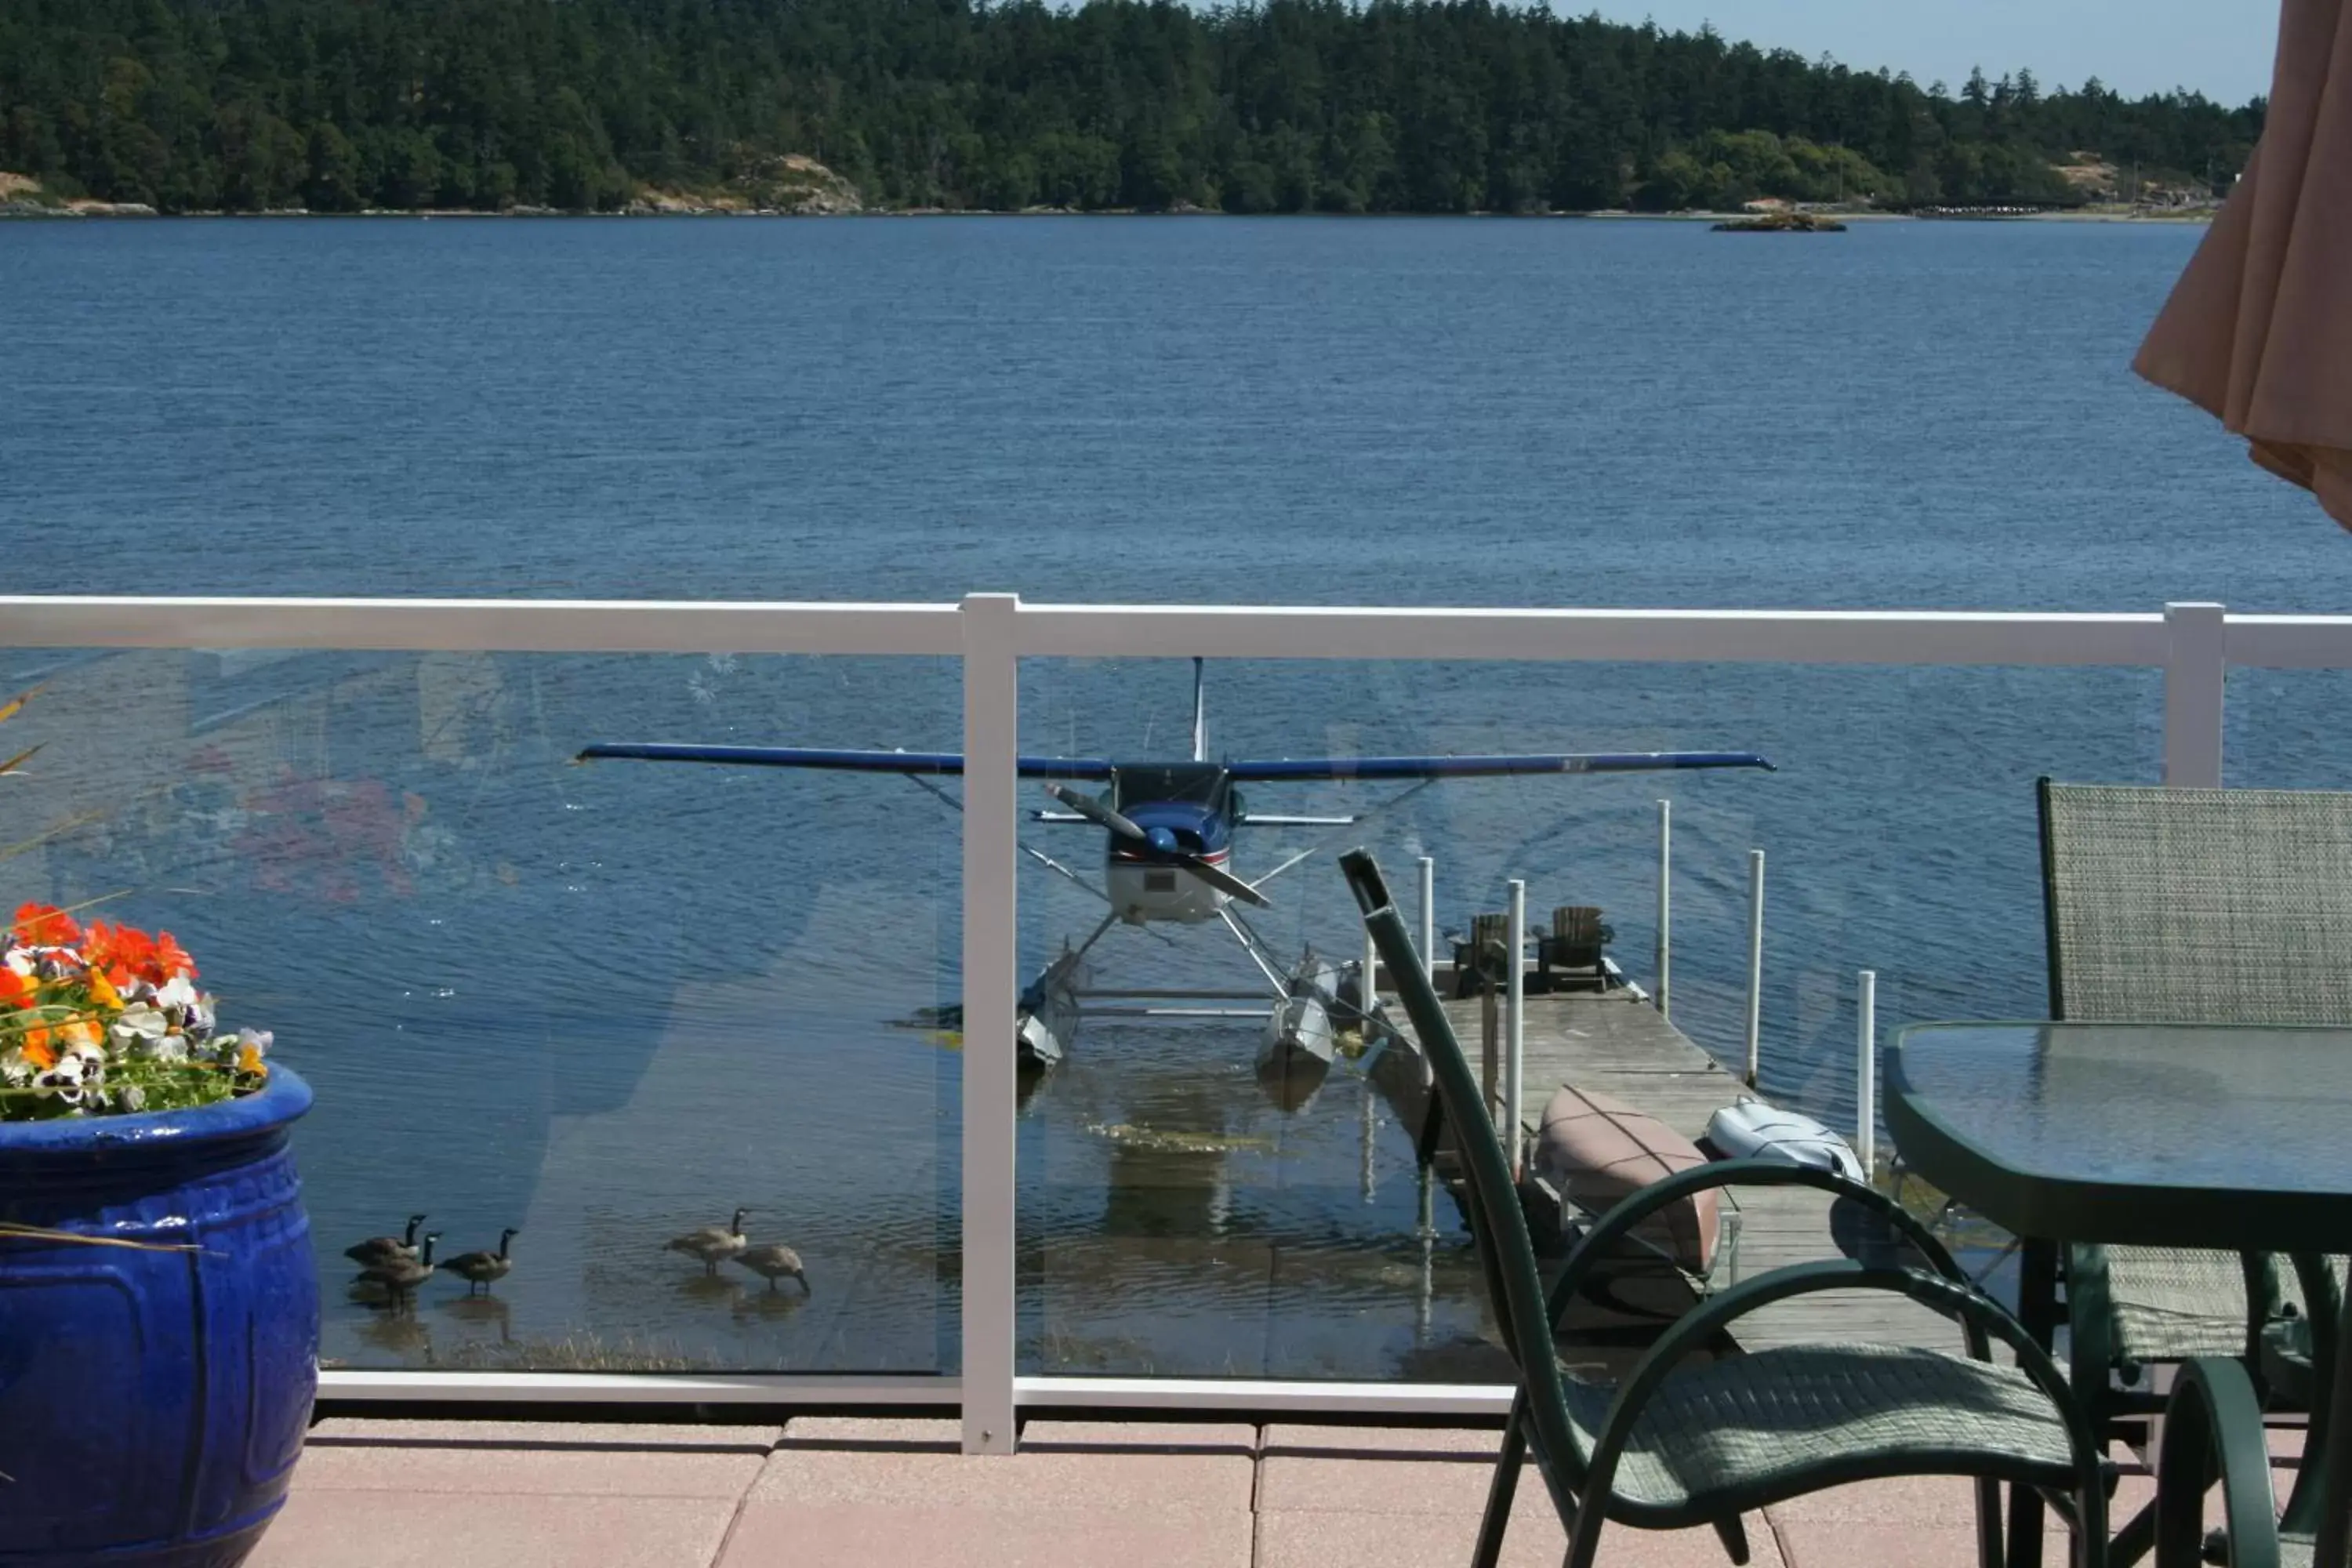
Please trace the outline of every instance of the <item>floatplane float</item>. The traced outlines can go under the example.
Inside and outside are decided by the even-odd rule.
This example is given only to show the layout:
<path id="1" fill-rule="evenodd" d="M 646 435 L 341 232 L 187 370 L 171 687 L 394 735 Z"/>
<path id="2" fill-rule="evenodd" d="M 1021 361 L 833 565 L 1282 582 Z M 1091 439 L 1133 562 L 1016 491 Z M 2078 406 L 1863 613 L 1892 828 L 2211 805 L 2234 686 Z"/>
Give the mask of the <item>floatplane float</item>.
<path id="1" fill-rule="evenodd" d="M 1335 963 L 1310 951 L 1286 963 L 1236 908 L 1270 909 L 1266 887 L 1326 847 L 1321 839 L 1246 880 L 1233 868 L 1236 830 L 1261 827 L 1348 829 L 1447 778 L 1772 767 L 1749 752 L 1696 752 L 1375 756 L 1214 761 L 1208 754 L 1202 660 L 1195 658 L 1190 757 L 1171 762 L 1027 755 L 1017 759 L 1020 775 L 1039 780 L 1055 805 L 1030 814 L 1038 824 L 1092 826 L 1105 833 L 1100 884 L 1030 844 L 1020 846 L 1028 858 L 1101 899 L 1109 910 L 1082 941 L 1069 942 L 1023 991 L 1016 1018 L 1024 1066 L 1043 1069 L 1063 1060 L 1087 1016 L 1171 1018 L 1243 1016 L 1264 1020 L 1258 1067 L 1262 1079 L 1294 1086 L 1278 1097 L 1294 1109 L 1329 1067 L 1345 1030 L 1370 1033 L 1381 1018 L 1375 976 L 1362 973 L 1363 960 Z M 1213 925 L 1228 932 L 1257 973 L 1263 990 L 1099 989 L 1092 986 L 1088 956 L 1113 928 Z M 576 758 L 898 773 L 960 810 L 961 802 L 933 781 L 964 771 L 961 753 L 618 742 L 586 746 Z M 1405 784 L 1405 789 L 1349 816 L 1306 816 L 1249 809 L 1237 785 L 1338 780 Z M 960 1027 L 960 1009 L 949 1008 L 924 1020 L 941 1028 Z M 1098 795 L 1073 786 L 1080 782 L 1108 786 Z"/>

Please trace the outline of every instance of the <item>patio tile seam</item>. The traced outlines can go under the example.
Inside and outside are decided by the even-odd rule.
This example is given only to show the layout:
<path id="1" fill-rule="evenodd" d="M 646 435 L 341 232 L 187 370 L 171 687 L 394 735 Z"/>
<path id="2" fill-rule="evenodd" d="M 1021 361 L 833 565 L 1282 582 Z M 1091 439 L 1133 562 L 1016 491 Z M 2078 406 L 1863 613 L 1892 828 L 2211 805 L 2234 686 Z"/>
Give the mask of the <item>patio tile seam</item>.
<path id="1" fill-rule="evenodd" d="M 607 1486 L 568 1485 L 543 1487 L 511 1487 L 400 1483 L 396 1485 L 340 1485 L 312 1480 L 303 1483 L 310 1491 L 343 1496 L 373 1496 L 492 1497 L 517 1499 L 613 1499 L 633 1501 L 679 1502 L 724 1502 L 730 1494 L 720 1491 L 635 1490 Z M 751 1488 L 747 1485 L 741 1496 L 748 1496 Z"/>
<path id="2" fill-rule="evenodd" d="M 704 1568 L 716 1568 L 725 1562 L 749 1508 L 755 1487 L 748 1483 L 736 1500 L 726 1526 Z"/>

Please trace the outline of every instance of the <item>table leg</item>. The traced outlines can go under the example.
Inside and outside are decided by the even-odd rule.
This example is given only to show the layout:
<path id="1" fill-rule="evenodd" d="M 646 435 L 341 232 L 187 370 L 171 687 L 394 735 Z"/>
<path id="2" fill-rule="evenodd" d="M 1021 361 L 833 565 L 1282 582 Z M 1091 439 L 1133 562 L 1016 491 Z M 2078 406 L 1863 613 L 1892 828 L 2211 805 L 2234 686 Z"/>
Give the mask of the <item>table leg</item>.
<path id="1" fill-rule="evenodd" d="M 2057 1324 L 2058 1243 L 2029 1238 L 2021 1240 L 2019 1254 L 2019 1322 L 2045 1349 L 2052 1347 Z M 2043 1503 L 2039 1492 L 2022 1485 L 2011 1487 L 2006 1568 L 2041 1568 L 2042 1545 Z"/>
<path id="2" fill-rule="evenodd" d="M 2321 1469 L 2315 1568 L 2345 1568 L 2352 1504 L 2352 1444 L 2342 1440 L 2352 1417 L 2352 1292 L 2347 1292 L 2343 1312 L 2338 1321 L 2336 1363 L 2326 1398 L 2325 1453 L 2318 1458 Z M 2306 1454 L 2304 1464 L 2313 1464 L 2312 1457 Z"/>

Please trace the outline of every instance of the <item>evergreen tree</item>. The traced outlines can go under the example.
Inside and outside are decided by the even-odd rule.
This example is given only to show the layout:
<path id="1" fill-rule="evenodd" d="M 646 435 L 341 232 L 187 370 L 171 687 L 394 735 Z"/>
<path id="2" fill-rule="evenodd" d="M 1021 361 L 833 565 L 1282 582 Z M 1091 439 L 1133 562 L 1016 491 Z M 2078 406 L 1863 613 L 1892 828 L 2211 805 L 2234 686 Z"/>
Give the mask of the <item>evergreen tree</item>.
<path id="1" fill-rule="evenodd" d="M 1948 89 L 1727 40 L 1711 28 L 1680 35 L 1488 0 L 1255 0 L 1204 10 L 1160 0 L 1091 0 L 1066 9 L 1037 0 L 0 0 L 0 169 L 33 175 L 53 191 L 182 210 L 541 205 L 611 210 L 651 186 L 687 193 L 767 188 L 787 153 L 823 161 L 878 205 L 1220 207 L 1235 212 L 1517 211 L 1727 204 L 1751 195 L 1909 204 L 2079 200 L 2051 166 L 2078 152 L 2139 165 L 2144 181 L 2229 183 L 2260 134 L 2263 104 L 2230 109 L 2189 93 L 2126 100 L 2098 84 L 2045 93 L 2029 71 Z"/>

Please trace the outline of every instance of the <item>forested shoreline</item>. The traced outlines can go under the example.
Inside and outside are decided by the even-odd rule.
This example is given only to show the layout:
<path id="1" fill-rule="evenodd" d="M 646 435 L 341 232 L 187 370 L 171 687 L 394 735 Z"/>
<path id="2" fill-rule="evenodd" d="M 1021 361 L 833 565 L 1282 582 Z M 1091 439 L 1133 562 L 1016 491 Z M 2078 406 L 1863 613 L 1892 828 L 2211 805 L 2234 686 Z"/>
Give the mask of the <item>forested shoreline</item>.
<path id="1" fill-rule="evenodd" d="M 709 202 L 745 207 L 1407 212 L 1666 211 L 1733 206 L 1759 197 L 1880 206 L 2075 205 L 2120 195 L 2226 188 L 2260 133 L 2263 104 L 2227 107 L 2187 92 L 2126 100 L 2096 83 L 2046 90 L 2027 69 L 1949 88 L 1731 41 L 1468 0 L 1447 4 L 1276 0 L 1212 9 L 1109 0 L 1068 8 L 955 0 L 0 0 L 0 169 L 37 181 L 40 200 L 142 204 L 163 212 L 461 208 L 606 211 Z"/>

